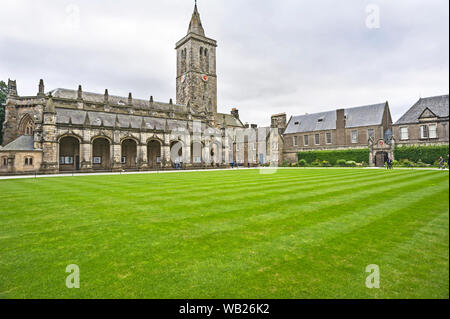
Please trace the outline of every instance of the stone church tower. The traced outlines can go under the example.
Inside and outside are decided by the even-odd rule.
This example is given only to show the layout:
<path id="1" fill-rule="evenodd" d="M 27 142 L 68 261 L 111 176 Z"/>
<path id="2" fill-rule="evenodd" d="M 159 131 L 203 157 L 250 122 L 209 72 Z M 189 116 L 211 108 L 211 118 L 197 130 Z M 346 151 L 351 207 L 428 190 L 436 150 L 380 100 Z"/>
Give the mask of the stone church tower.
<path id="1" fill-rule="evenodd" d="M 202 115 L 206 116 L 211 119 L 215 118 L 217 113 L 217 86 L 216 63 L 216 53 L 217 41 L 206 37 L 196 5 L 191 19 L 187 35 L 176 44 L 177 56 L 176 103 L 182 105 L 187 105 L 193 114 Z"/>

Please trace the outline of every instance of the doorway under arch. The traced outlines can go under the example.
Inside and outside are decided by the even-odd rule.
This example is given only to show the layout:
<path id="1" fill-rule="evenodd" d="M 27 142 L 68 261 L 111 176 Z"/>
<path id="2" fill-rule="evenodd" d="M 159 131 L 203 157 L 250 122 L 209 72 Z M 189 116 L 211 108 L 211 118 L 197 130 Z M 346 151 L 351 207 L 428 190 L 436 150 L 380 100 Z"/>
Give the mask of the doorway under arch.
<path id="1" fill-rule="evenodd" d="M 130 138 L 123 140 L 121 146 L 121 151 L 122 157 L 121 159 L 122 167 L 126 169 L 133 169 L 137 168 L 137 142 L 133 139 Z"/>
<path id="2" fill-rule="evenodd" d="M 75 137 L 71 136 L 64 136 L 59 141 L 59 171 L 71 171 L 80 169 L 80 144 L 79 140 Z"/>
<path id="3" fill-rule="evenodd" d="M 161 166 L 161 142 L 157 140 L 152 140 L 147 144 L 147 148 L 148 164 L 149 168 L 153 169 L 157 168 Z"/>
<path id="4" fill-rule="evenodd" d="M 92 144 L 93 149 L 92 154 L 92 166 L 94 170 L 105 170 L 111 168 L 110 149 L 110 143 L 108 139 L 99 137 L 101 138 L 95 138 Z"/>

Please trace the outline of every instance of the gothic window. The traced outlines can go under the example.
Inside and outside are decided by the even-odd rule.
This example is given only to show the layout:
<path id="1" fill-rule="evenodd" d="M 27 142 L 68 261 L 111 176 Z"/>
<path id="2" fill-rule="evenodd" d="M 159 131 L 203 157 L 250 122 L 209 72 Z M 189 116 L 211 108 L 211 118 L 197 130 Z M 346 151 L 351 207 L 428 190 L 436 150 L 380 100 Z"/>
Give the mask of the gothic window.
<path id="1" fill-rule="evenodd" d="M 204 72 L 204 52 L 203 47 L 200 47 L 200 51 L 199 58 L 201 71 Z"/>
<path id="2" fill-rule="evenodd" d="M 187 69 L 186 65 L 187 53 L 186 48 L 181 51 L 181 73 L 185 73 L 186 71 L 186 67 Z"/>
<path id="3" fill-rule="evenodd" d="M 209 72 L 209 56 L 208 52 L 209 53 L 207 49 L 206 48 L 204 53 L 205 57 L 206 71 L 208 74 Z"/>
<path id="4" fill-rule="evenodd" d="M 31 115 L 25 114 L 27 115 L 24 115 L 20 122 L 19 127 L 19 134 L 24 135 L 33 135 L 34 127 L 34 123 L 30 116 Z"/>

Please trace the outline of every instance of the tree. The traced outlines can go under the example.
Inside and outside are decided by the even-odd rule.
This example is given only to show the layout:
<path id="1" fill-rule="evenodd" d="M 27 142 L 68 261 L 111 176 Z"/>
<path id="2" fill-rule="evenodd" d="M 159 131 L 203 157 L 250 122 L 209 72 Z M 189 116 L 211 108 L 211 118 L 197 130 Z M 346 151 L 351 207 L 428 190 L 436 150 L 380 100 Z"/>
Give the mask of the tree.
<path id="1" fill-rule="evenodd" d="M 5 119 L 5 106 L 6 98 L 8 90 L 6 83 L 4 81 L 0 81 L 0 146 L 2 143 L 3 135 L 2 131 L 3 125 L 3 123 Z"/>

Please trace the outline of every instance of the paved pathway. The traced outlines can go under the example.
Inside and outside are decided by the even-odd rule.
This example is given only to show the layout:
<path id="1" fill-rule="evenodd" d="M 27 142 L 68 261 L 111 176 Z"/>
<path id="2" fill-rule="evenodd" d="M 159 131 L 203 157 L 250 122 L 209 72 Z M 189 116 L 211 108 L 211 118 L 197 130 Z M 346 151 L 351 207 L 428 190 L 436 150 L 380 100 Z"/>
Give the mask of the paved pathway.
<path id="1" fill-rule="evenodd" d="M 341 169 L 381 169 L 385 170 L 385 168 L 373 167 L 356 168 L 348 167 L 329 167 L 325 168 L 321 167 L 266 167 L 246 168 L 242 167 L 240 168 L 211 169 L 191 170 L 177 170 L 155 171 L 146 171 L 124 172 L 114 172 L 80 173 L 63 173 L 59 174 L 37 175 L 22 175 L 4 176 L 0 176 L 0 180 L 20 179 L 31 178 L 61 177 L 91 176 L 106 175 L 119 175 L 142 174 L 181 173 L 190 172 L 209 172 L 213 171 L 244 170 L 261 170 L 261 174 L 270 174 L 275 172 L 279 169 Z M 398 167 L 393 170 L 422 170 L 449 171 L 448 169 L 443 170 L 438 168 L 408 168 Z"/>

